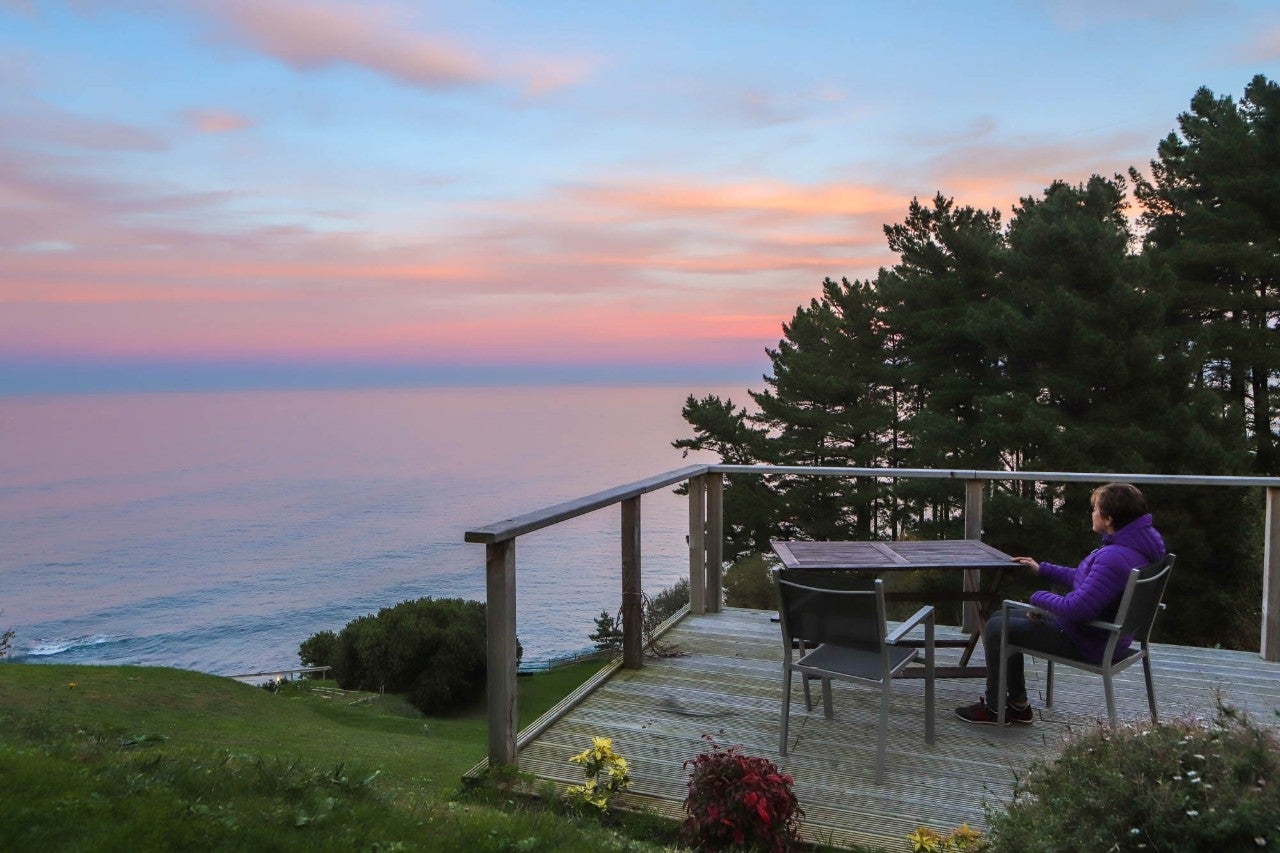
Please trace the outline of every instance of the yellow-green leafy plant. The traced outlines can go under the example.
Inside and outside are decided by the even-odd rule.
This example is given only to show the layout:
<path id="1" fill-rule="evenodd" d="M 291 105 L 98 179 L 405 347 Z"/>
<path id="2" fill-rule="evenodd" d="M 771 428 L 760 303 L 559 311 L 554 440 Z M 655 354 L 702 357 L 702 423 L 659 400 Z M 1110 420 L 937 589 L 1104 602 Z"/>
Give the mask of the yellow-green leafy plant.
<path id="1" fill-rule="evenodd" d="M 967 823 L 963 824 L 944 835 L 930 828 L 921 826 L 913 833 L 908 836 L 912 853 L 975 853 L 984 849 L 984 841 L 981 833 L 969 827 Z"/>
<path id="2" fill-rule="evenodd" d="M 606 811 L 612 797 L 630 786 L 627 760 L 613 751 L 611 738 L 594 736 L 592 747 L 572 757 L 568 761 L 582 766 L 585 778 L 584 784 L 569 786 L 566 790 L 566 795 L 569 799 Z"/>

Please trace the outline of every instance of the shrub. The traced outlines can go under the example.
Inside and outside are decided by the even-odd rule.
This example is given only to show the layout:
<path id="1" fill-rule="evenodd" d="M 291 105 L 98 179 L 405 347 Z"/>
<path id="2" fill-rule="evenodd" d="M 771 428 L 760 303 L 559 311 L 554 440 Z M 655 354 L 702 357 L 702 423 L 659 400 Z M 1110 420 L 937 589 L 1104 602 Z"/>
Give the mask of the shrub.
<path id="1" fill-rule="evenodd" d="M 588 635 L 598 651 L 605 651 L 616 652 L 621 650 L 623 645 L 623 635 L 621 614 L 612 615 L 606 610 L 602 610 L 599 616 L 595 619 L 596 631 Z"/>
<path id="2" fill-rule="evenodd" d="M 681 578 L 673 586 L 665 588 L 648 600 L 648 608 L 647 619 L 651 619 L 654 627 L 661 624 L 672 616 L 683 607 L 688 604 L 690 599 L 688 578 Z"/>
<path id="3" fill-rule="evenodd" d="M 10 650 L 12 641 L 16 633 L 11 629 L 7 629 L 0 633 L 0 659 L 8 654 Z M 0 609 L 0 615 L 3 615 L 3 611 Z"/>
<path id="4" fill-rule="evenodd" d="M 406 694 L 411 704 L 424 713 L 448 713 L 477 701 L 484 689 L 486 673 L 486 633 L 485 604 L 459 599 L 433 599 L 429 597 L 408 601 L 353 620 L 339 632 L 329 657 L 335 679 L 343 689 L 382 690 Z"/>
<path id="5" fill-rule="evenodd" d="M 1104 850 L 1215 851 L 1271 849 L 1280 844 L 1280 743 L 1274 733 L 1257 728 L 1231 709 L 1220 705 L 1217 719 L 1212 724 L 1184 721 L 1141 729 L 1098 729 L 1069 743 L 1056 761 L 1034 767 L 1016 787 L 1013 801 L 1006 811 L 989 815 L 991 851 L 1079 851 Z"/>
<path id="6" fill-rule="evenodd" d="M 607 810 L 612 796 L 630 786 L 627 760 L 613 751 L 611 738 L 593 737 L 593 747 L 569 758 L 570 762 L 582 765 L 585 779 L 584 784 L 567 787 L 566 794 L 571 800 L 603 810 Z"/>
<path id="7" fill-rule="evenodd" d="M 738 746 L 722 747 L 709 736 L 703 735 L 712 749 L 684 762 L 685 769 L 692 768 L 684 809 L 688 817 L 682 827 L 682 837 L 696 848 L 713 850 L 734 847 L 778 851 L 790 850 L 799 844 L 799 827 L 803 814 L 792 789 L 793 780 L 768 759 L 742 755 Z"/>
<path id="8" fill-rule="evenodd" d="M 689 602 L 689 583 L 687 577 L 651 597 L 642 594 L 642 630 L 644 647 L 649 653 L 661 656 L 672 654 L 671 650 L 661 647 L 654 636 L 656 629 Z M 605 610 L 595 619 L 596 631 L 588 635 L 598 651 L 621 652 L 623 645 L 623 629 L 621 612 L 611 615 Z"/>
<path id="9" fill-rule="evenodd" d="M 727 606 L 768 610 L 775 609 L 777 605 L 776 595 L 770 575 L 771 560 L 764 555 L 756 554 L 744 558 L 733 565 L 726 571 L 723 580 L 726 602 Z"/>
<path id="10" fill-rule="evenodd" d="M 339 639 L 333 631 L 324 630 L 313 635 L 302 643 L 299 648 L 299 658 L 303 666 L 333 666 L 334 653 Z"/>

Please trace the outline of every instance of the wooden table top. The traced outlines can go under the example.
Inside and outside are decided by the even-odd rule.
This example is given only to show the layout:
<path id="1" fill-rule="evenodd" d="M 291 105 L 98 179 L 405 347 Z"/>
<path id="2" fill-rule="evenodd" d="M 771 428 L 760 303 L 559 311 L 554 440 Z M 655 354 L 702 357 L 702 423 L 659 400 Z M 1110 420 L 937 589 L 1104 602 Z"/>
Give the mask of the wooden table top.
<path id="1" fill-rule="evenodd" d="M 936 540 L 932 541 L 772 541 L 771 545 L 787 569 L 836 569 L 874 571 L 933 569 L 967 570 L 985 568 L 1012 568 L 1012 557 L 978 540 Z"/>

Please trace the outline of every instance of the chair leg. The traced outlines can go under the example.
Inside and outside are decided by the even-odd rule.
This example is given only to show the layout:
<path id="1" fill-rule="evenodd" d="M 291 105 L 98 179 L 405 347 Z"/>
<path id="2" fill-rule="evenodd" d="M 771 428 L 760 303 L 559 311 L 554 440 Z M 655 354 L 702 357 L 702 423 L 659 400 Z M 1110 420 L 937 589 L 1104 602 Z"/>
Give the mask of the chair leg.
<path id="1" fill-rule="evenodd" d="M 876 770 L 875 780 L 878 785 L 883 782 L 886 759 L 887 731 L 892 679 L 886 677 L 882 686 L 881 704 L 879 719 Z"/>
<path id="2" fill-rule="evenodd" d="M 1046 707 L 1052 707 L 1053 701 L 1053 686 L 1054 662 L 1050 659 L 1047 663 L 1045 702 Z"/>
<path id="3" fill-rule="evenodd" d="M 801 676 L 805 702 L 807 711 L 813 711 L 813 705 L 810 688 L 810 676 L 803 674 Z"/>
<path id="4" fill-rule="evenodd" d="M 1158 724 L 1157 702 L 1154 687 L 1149 651 L 1144 642 L 1143 647 L 1143 664 L 1144 674 L 1150 710 L 1153 724 Z"/>
<path id="5" fill-rule="evenodd" d="M 785 756 L 787 751 L 789 712 L 792 674 L 790 670 L 784 670 L 784 681 L 782 694 L 781 727 L 779 753 Z"/>
<path id="6" fill-rule="evenodd" d="M 1113 729 L 1117 726 L 1117 717 L 1114 694 L 1114 688 L 1110 671 L 1104 670 L 1102 675 L 1105 695 L 1110 724 Z"/>
<path id="7" fill-rule="evenodd" d="M 832 689 L 832 684 L 831 679 L 825 678 L 822 681 L 824 709 L 824 715 L 826 719 L 832 719 L 834 716 L 833 710 Z"/>
<path id="8" fill-rule="evenodd" d="M 925 685 L 926 716 L 925 729 L 926 744 L 933 744 L 935 739 L 935 667 L 934 644 L 934 625 L 931 616 L 926 624 Z"/>
<path id="9" fill-rule="evenodd" d="M 1008 664 L 1009 655 L 1008 632 L 1008 624 L 1007 619 L 1002 619 L 1000 651 L 998 662 L 987 661 L 988 668 L 995 663 L 999 666 L 997 701 L 998 706 L 997 713 L 998 718 L 997 722 L 999 727 L 1003 727 L 1006 723 Z"/>

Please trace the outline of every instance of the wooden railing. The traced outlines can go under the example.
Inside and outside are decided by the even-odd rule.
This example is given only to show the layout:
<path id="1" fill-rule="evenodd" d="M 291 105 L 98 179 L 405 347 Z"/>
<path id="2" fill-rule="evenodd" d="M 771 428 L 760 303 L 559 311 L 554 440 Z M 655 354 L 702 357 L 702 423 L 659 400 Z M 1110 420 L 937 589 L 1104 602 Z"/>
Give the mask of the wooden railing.
<path id="1" fill-rule="evenodd" d="M 624 668 L 642 667 L 641 498 L 644 494 L 687 482 L 689 502 L 689 549 L 690 613 L 719 612 L 722 603 L 723 533 L 723 476 L 804 475 L 883 479 L 953 479 L 965 483 L 964 528 L 966 539 L 981 537 L 983 493 L 988 481 L 1014 481 L 1102 483 L 1120 481 L 1143 485 L 1172 485 L 1264 488 L 1266 496 L 1263 565 L 1263 590 L 1260 656 L 1267 661 L 1280 661 L 1280 478 L 1199 476 L 1104 473 L 855 468 L 702 464 L 685 467 L 465 532 L 465 542 L 486 545 L 488 755 L 490 766 L 516 764 L 516 538 L 616 504 L 621 505 L 621 578 Z M 967 577 L 966 586 L 977 581 Z"/>

